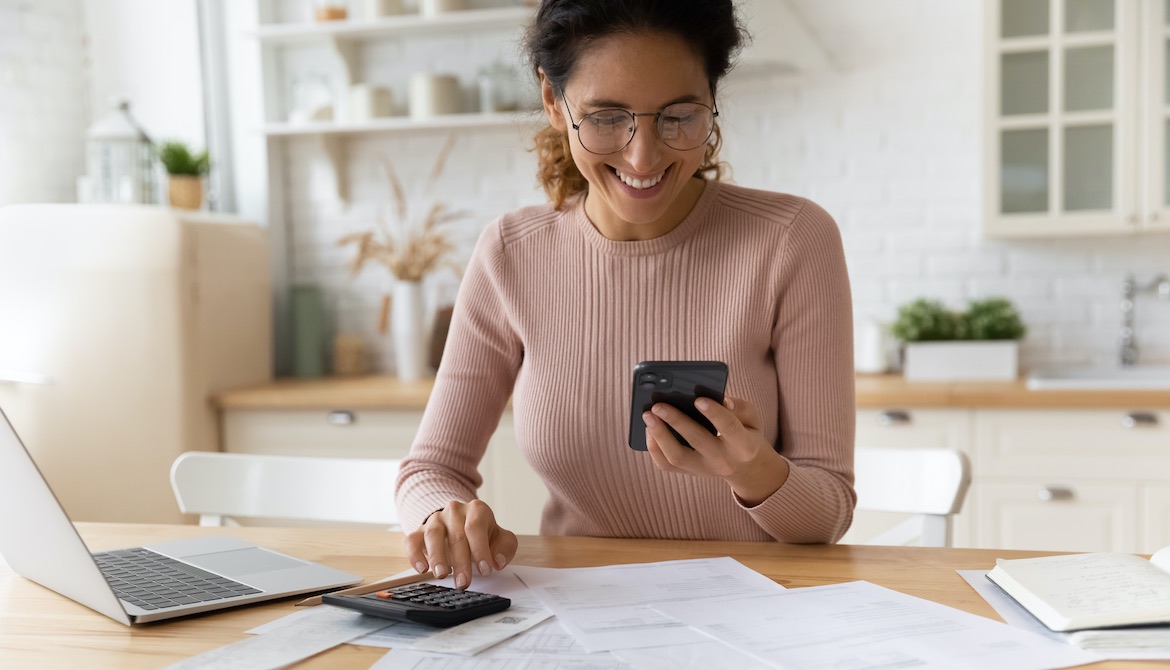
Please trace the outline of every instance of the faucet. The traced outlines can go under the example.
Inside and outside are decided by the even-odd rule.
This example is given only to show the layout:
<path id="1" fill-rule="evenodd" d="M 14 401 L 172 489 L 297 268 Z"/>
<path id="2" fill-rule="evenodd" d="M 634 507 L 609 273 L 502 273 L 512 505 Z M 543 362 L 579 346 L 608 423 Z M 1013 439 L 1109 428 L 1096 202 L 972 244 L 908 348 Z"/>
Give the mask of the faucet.
<path id="1" fill-rule="evenodd" d="M 1122 318 L 1120 356 L 1120 365 L 1126 367 L 1137 365 L 1139 348 L 1136 342 L 1134 322 L 1134 314 L 1135 302 L 1138 295 L 1146 293 L 1156 293 L 1160 300 L 1170 300 L 1170 278 L 1163 274 L 1157 276 L 1147 284 L 1139 285 L 1132 274 L 1127 274 L 1123 282 L 1123 297 L 1121 302 Z"/>

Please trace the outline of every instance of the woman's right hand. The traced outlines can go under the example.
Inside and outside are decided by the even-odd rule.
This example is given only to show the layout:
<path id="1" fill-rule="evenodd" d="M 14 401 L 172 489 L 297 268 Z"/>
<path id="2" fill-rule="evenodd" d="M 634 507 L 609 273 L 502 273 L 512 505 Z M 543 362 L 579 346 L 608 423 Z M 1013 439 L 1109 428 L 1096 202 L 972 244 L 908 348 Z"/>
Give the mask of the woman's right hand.
<path id="1" fill-rule="evenodd" d="M 488 505 L 479 499 L 466 503 L 452 501 L 444 508 L 431 514 L 421 527 L 406 535 L 405 542 L 408 560 L 419 573 L 431 570 L 438 579 L 454 573 L 456 588 L 466 589 L 471 583 L 473 565 L 484 576 L 504 568 L 515 556 L 519 544 L 515 534 L 497 525 L 494 514 Z"/>

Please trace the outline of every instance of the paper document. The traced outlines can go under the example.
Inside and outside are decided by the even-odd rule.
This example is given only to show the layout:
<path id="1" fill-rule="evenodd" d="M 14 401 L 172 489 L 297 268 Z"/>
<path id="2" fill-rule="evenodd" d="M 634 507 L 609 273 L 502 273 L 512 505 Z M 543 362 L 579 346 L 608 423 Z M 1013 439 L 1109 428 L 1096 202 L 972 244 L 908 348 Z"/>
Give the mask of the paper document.
<path id="1" fill-rule="evenodd" d="M 1035 670 L 1073 666 L 1097 661 L 1098 657 L 1065 644 L 962 611 L 865 582 L 852 582 L 844 584 L 793 589 L 777 594 L 702 603 L 700 608 L 687 603 L 656 604 L 655 609 L 686 623 L 774 667 L 795 670 L 806 668 L 935 667 L 951 670 Z"/>
<path id="2" fill-rule="evenodd" d="M 1089 638 L 1097 631 L 1083 631 L 1075 633 L 1060 633 L 1049 630 L 1025 609 L 988 579 L 986 570 L 958 570 L 959 574 L 985 599 L 1008 624 L 1083 648 L 1096 655 L 1102 660 L 1170 660 L 1170 626 L 1164 626 L 1136 629 L 1121 633 L 1130 637 L 1129 644 L 1116 646 L 1106 649 L 1095 647 L 1085 648 L 1085 644 L 1093 641 Z M 1109 634 L 1114 637 L 1120 637 L 1117 630 Z M 1142 641 L 1142 636 L 1155 639 Z"/>
<path id="3" fill-rule="evenodd" d="M 302 617 L 269 633 L 242 640 L 198 655 L 167 667 L 167 670 L 266 670 L 284 667 L 393 623 L 364 616 L 358 612 L 329 608 L 309 617 Z"/>
<path id="4" fill-rule="evenodd" d="M 637 668 L 608 652 L 590 654 L 554 619 L 550 619 L 523 633 L 507 640 L 472 657 L 463 657 L 396 649 L 387 653 L 371 670 L 630 670 Z"/>
<path id="5" fill-rule="evenodd" d="M 349 641 L 350 644 L 388 648 L 411 649 L 457 654 L 472 655 L 534 626 L 553 615 L 511 571 L 511 567 L 486 577 L 476 577 L 472 589 L 508 597 L 513 603 L 505 611 L 479 618 L 448 629 L 417 624 L 384 620 L 386 624 L 375 632 Z M 319 605 L 307 610 L 302 610 L 247 632 L 261 634 L 280 629 L 303 618 L 319 616 L 324 612 L 341 609 L 326 605 Z M 453 587 L 453 576 L 440 580 L 429 580 L 426 582 Z"/>
<path id="6" fill-rule="evenodd" d="M 699 609 L 706 600 L 732 596 L 784 592 L 784 587 L 728 557 L 566 569 L 514 566 L 515 572 L 544 604 L 587 650 L 594 652 L 628 648 L 661 646 L 694 642 L 704 638 L 685 625 L 652 609 L 650 605 L 677 602 Z"/>

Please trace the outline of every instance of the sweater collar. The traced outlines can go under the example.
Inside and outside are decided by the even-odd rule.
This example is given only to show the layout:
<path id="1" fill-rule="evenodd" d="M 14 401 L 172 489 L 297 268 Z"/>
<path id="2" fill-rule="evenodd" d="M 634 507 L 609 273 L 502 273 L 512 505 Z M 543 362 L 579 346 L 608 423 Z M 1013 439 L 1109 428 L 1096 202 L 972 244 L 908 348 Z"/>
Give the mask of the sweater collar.
<path id="1" fill-rule="evenodd" d="M 606 238 L 594 226 L 586 214 L 584 208 L 584 196 L 578 196 L 566 214 L 581 232 L 586 241 L 603 253 L 615 256 L 636 256 L 660 254 L 680 244 L 694 235 L 706 219 L 721 186 L 719 182 L 707 180 L 702 193 L 692 209 L 677 226 L 667 233 L 658 237 L 647 240 L 617 241 Z"/>

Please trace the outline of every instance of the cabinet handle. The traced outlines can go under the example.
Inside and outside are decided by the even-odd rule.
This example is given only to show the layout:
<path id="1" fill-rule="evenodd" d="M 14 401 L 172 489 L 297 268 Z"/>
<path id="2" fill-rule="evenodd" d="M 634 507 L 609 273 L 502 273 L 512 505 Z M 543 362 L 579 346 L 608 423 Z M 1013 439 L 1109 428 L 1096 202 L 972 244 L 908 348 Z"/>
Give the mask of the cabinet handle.
<path id="1" fill-rule="evenodd" d="M 877 422 L 881 425 L 885 426 L 907 424 L 911 423 L 911 416 L 909 412 L 902 410 L 886 410 L 879 413 L 877 417 Z"/>
<path id="2" fill-rule="evenodd" d="M 337 426 L 346 426 L 355 423 L 356 418 L 353 412 L 346 410 L 336 410 L 328 412 L 327 419 L 329 424 Z"/>
<path id="3" fill-rule="evenodd" d="M 1039 490 L 1037 494 L 1039 500 L 1046 502 L 1065 501 L 1074 499 L 1074 492 L 1069 488 L 1049 486 Z"/>
<path id="4" fill-rule="evenodd" d="M 1157 415 L 1151 412 L 1129 412 L 1121 417 L 1121 425 L 1125 428 L 1130 429 L 1142 426 L 1148 426 L 1150 427 L 1157 426 L 1159 422 Z"/>

